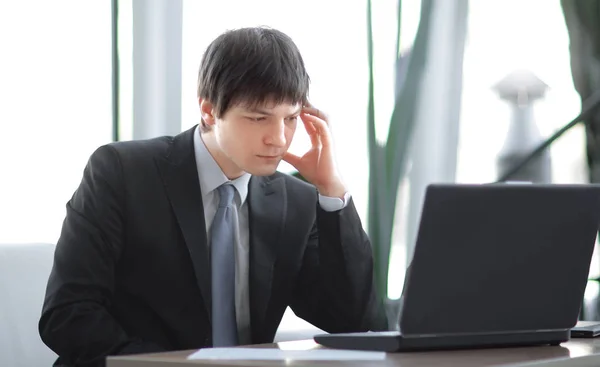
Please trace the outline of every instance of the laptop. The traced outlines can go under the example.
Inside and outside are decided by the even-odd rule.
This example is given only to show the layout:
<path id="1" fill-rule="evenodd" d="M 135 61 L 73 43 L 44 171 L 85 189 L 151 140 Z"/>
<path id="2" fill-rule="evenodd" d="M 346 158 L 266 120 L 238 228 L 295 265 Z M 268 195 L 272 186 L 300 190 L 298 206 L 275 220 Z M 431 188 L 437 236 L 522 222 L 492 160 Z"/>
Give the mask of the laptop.
<path id="1" fill-rule="evenodd" d="M 459 184 L 434 184 L 427 187 L 412 261 L 407 270 L 398 323 L 399 331 L 315 335 L 314 340 L 319 344 L 332 348 L 394 352 L 425 350 L 538 345 L 557 345 L 570 339 L 570 331 L 577 323 L 600 222 L 600 185 L 507 184 L 500 183 L 479 185 Z"/>

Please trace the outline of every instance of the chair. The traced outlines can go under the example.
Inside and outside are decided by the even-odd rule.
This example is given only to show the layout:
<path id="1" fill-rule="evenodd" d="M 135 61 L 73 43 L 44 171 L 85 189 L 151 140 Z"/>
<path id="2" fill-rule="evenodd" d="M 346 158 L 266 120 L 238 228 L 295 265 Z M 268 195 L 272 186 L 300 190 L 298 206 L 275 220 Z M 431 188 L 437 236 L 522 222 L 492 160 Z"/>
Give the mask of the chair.
<path id="1" fill-rule="evenodd" d="M 35 244 L 0 244 L 0 318 L 1 322 L 0 333 L 0 366 L 13 367 L 36 367 L 51 366 L 57 357 L 41 340 L 38 330 L 38 323 L 41 312 L 47 282 L 53 262 L 54 245 L 50 244 L 37 243 Z"/>

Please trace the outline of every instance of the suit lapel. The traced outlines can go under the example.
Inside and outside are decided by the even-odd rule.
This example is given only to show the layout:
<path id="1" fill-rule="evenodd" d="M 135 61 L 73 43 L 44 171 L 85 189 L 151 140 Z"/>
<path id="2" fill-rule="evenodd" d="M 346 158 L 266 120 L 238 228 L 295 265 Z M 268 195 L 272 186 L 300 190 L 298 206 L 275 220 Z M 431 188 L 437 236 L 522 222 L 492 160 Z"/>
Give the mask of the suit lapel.
<path id="1" fill-rule="evenodd" d="M 284 227 L 287 209 L 287 198 L 285 194 L 285 180 L 281 177 L 274 179 L 267 177 L 259 177 L 253 176 L 250 182 L 248 201 L 249 209 L 250 251 L 249 283 L 250 289 L 250 309 L 253 340 L 259 340 L 260 331 L 257 325 L 263 325 L 271 296 L 274 266 L 277 256 L 278 246 Z"/>
<path id="2" fill-rule="evenodd" d="M 197 168 L 194 154 L 193 139 L 194 128 L 174 137 L 167 157 L 156 160 L 169 200 L 182 233 L 192 261 L 197 283 L 200 289 L 210 321 L 211 319 L 211 274 L 203 205 Z"/>

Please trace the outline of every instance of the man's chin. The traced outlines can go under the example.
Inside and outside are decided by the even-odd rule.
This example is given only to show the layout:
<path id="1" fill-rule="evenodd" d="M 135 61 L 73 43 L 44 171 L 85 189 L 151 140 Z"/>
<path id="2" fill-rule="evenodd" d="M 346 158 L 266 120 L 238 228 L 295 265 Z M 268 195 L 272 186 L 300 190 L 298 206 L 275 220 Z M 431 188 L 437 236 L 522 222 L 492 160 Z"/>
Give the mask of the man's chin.
<path id="1" fill-rule="evenodd" d="M 246 170 L 246 172 L 247 172 L 254 176 L 270 176 L 274 174 L 277 170 L 278 164 L 277 165 L 273 165 L 258 167 L 253 167 Z"/>

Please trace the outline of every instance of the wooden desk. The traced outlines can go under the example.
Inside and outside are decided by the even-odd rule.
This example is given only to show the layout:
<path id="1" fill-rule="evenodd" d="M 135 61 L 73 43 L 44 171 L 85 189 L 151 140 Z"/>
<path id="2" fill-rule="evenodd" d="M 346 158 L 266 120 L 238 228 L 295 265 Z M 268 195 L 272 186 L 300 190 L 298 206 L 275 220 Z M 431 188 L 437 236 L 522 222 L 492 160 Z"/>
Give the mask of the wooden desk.
<path id="1" fill-rule="evenodd" d="M 119 357 L 109 357 L 107 361 L 107 367 L 168 367 L 193 365 L 222 367 L 227 366 L 237 367 L 242 366 L 348 366 L 409 366 L 460 366 L 464 367 L 479 366 L 499 366 L 556 367 L 560 366 L 595 367 L 600 366 L 600 338 L 595 339 L 575 339 L 557 346 L 482 349 L 476 350 L 444 351 L 400 353 L 389 353 L 383 361 L 358 361 L 354 362 L 342 361 L 231 361 L 211 361 L 189 360 L 185 359 L 195 350 Z M 250 346 L 257 348 L 275 348 L 291 350 L 302 350 L 317 349 L 322 348 L 311 340 L 288 342 Z"/>

